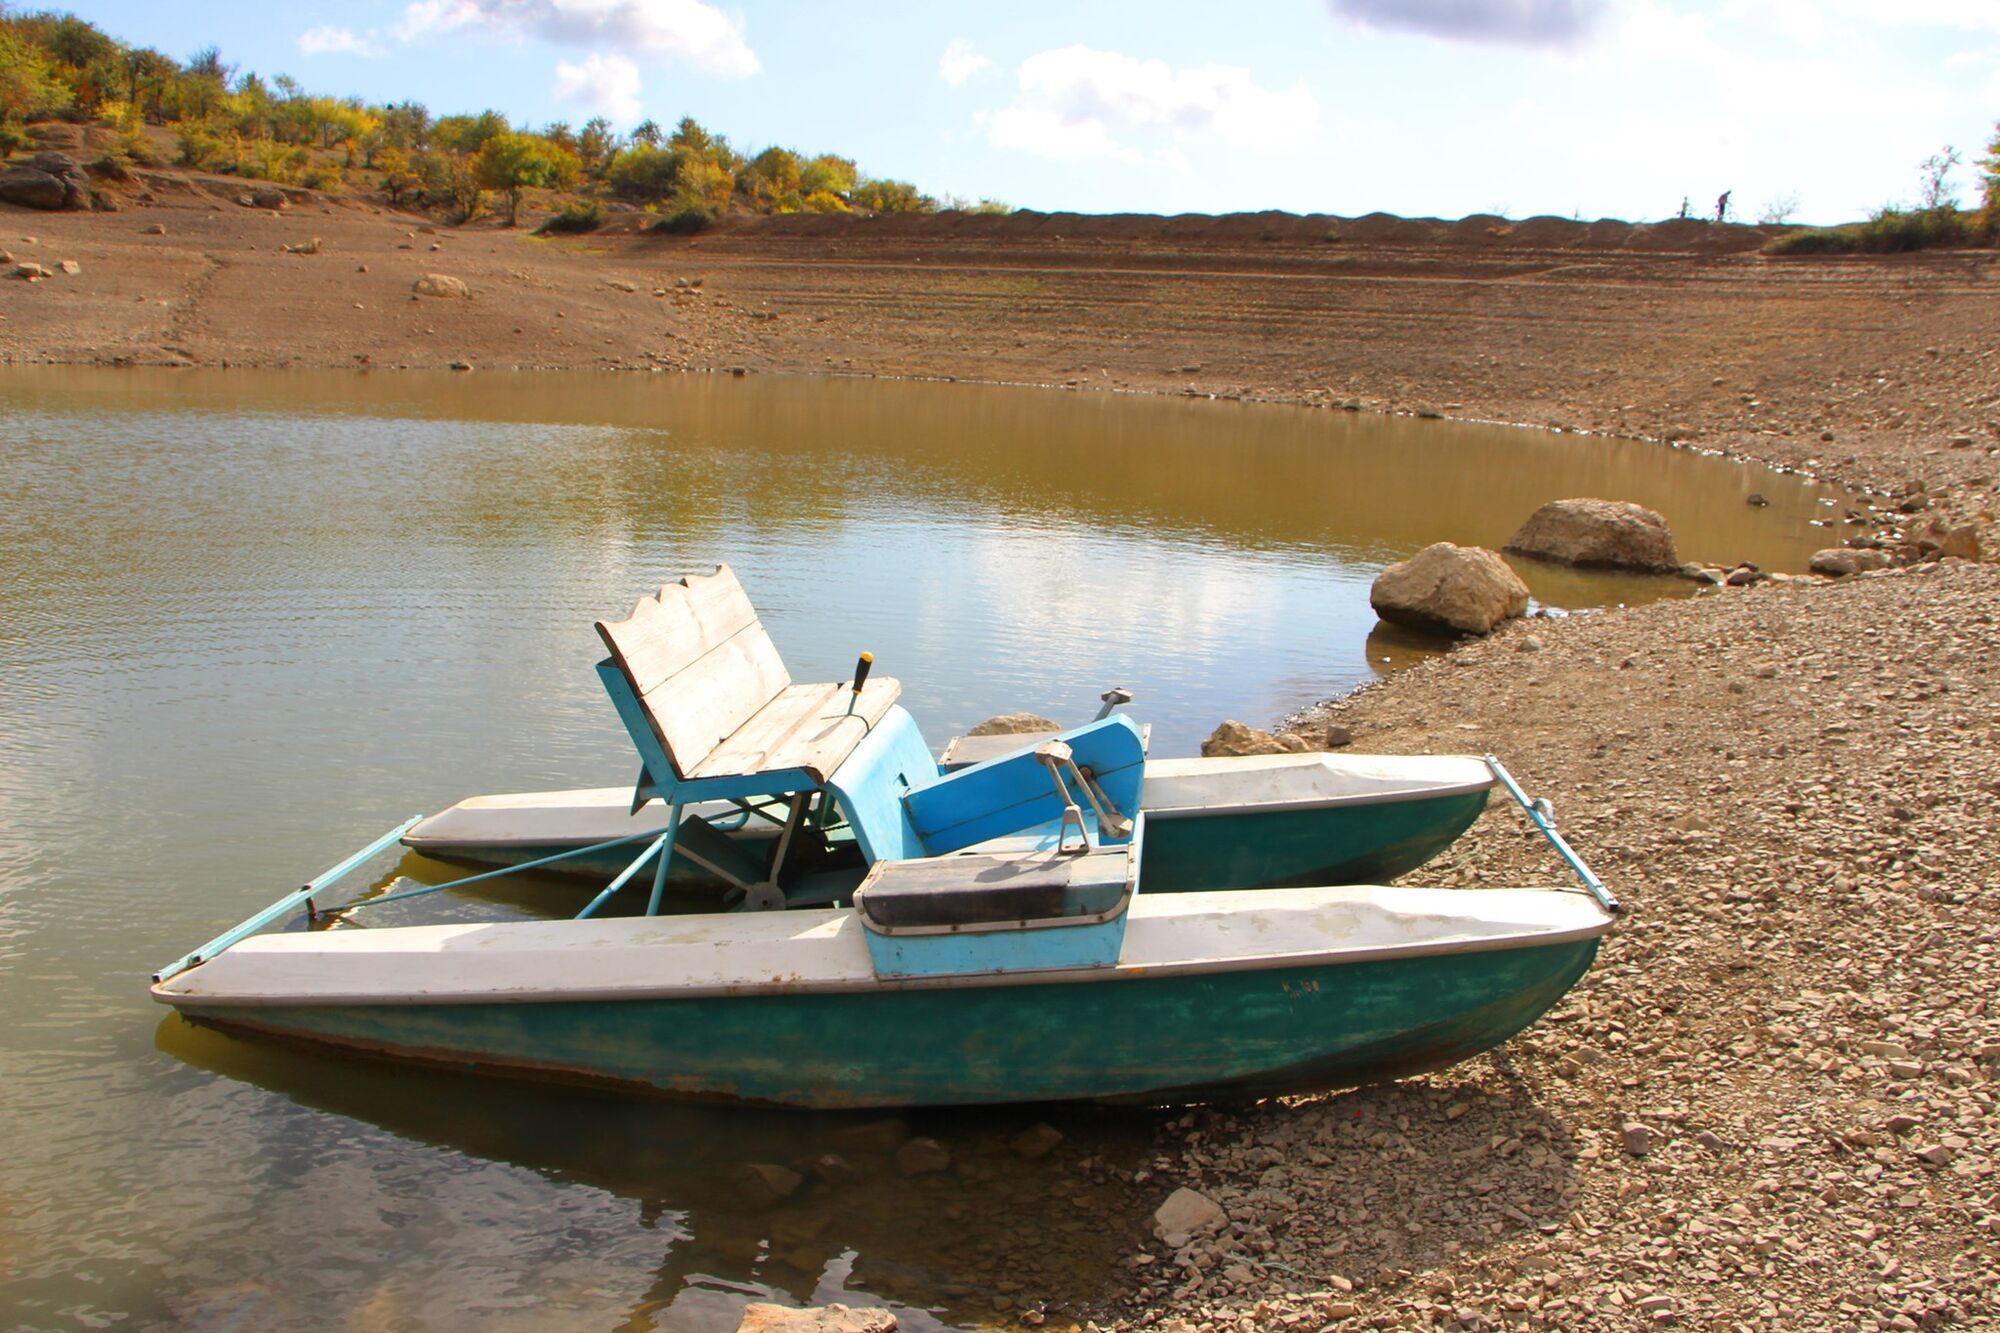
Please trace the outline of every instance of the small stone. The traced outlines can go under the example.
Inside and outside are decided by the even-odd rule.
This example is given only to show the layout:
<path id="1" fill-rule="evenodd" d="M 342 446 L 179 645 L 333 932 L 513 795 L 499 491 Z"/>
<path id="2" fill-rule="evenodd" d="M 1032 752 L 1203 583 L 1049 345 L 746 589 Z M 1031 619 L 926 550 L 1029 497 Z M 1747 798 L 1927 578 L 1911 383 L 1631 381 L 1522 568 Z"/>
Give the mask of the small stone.
<path id="1" fill-rule="evenodd" d="M 953 1160 L 948 1150 L 934 1138 L 922 1137 L 908 1140 L 895 1152 L 895 1160 L 898 1170 L 906 1177 L 937 1173 L 949 1169 Z"/>
<path id="2" fill-rule="evenodd" d="M 1622 1142 L 1627 1153 L 1635 1157 L 1643 1157 L 1649 1152 L 1652 1138 L 1652 1130 L 1643 1124 L 1633 1123 L 1625 1126 L 1622 1131 Z"/>
<path id="3" fill-rule="evenodd" d="M 429 273 L 417 279 L 412 288 L 413 295 L 443 298 L 467 298 L 470 294 L 469 286 L 460 279 L 445 274 Z"/>
<path id="4" fill-rule="evenodd" d="M 167 230 L 164 224 L 155 222 L 142 229 L 142 234 L 149 235 L 165 235 Z"/>
<path id="5" fill-rule="evenodd" d="M 1155 1211 L 1152 1230 L 1162 1243 L 1173 1249 L 1180 1249 L 1196 1236 L 1212 1233 L 1228 1226 L 1228 1215 L 1213 1199 L 1191 1188 L 1183 1187 L 1176 1189 Z"/>
<path id="6" fill-rule="evenodd" d="M 1888 567 L 1895 564 L 1895 558 L 1887 551 L 1837 547 L 1824 549 L 1814 553 L 1808 567 L 1814 573 L 1837 577 Z"/>
<path id="7" fill-rule="evenodd" d="M 1956 1154 L 1952 1148 L 1942 1144 L 1933 1144 L 1913 1150 L 1913 1155 L 1930 1167 L 1942 1167 L 1949 1164 Z"/>
<path id="8" fill-rule="evenodd" d="M 759 1302 L 745 1306 L 735 1333 L 898 1333 L 898 1317 L 888 1310 L 873 1308 L 853 1308 L 838 1304 L 821 1307 L 798 1308 Z"/>
<path id="9" fill-rule="evenodd" d="M 796 1192 L 804 1182 L 800 1174 L 786 1167 L 769 1163 L 745 1163 L 737 1169 L 735 1179 L 745 1196 L 755 1205 L 766 1206 L 789 1197 Z"/>
<path id="10" fill-rule="evenodd" d="M 835 1153 L 826 1153 L 810 1159 L 803 1164 L 805 1170 L 818 1179 L 830 1185 L 843 1184 L 855 1178 L 860 1174 L 857 1168 L 845 1157 Z"/>
<path id="11" fill-rule="evenodd" d="M 460 359 L 449 363 L 449 369 L 455 371 L 470 371 L 474 369 L 473 364 L 468 361 Z"/>
<path id="12" fill-rule="evenodd" d="M 1771 503 L 1762 494 L 1753 492 L 1746 497 L 1745 504 L 1754 507 L 1767 507 Z"/>
<path id="13" fill-rule="evenodd" d="M 1940 558 L 1949 557 L 1975 561 L 1981 560 L 1983 556 L 1983 544 L 1979 528 L 1972 524 L 1965 524 L 1950 529 L 1944 536 L 1938 550 Z"/>
<path id="14" fill-rule="evenodd" d="M 828 1137 L 843 1147 L 856 1152 L 883 1154 L 893 1153 L 910 1138 L 910 1127 L 900 1119 L 881 1119 L 843 1127 L 832 1132 Z"/>
<path id="15" fill-rule="evenodd" d="M 1887 1069 L 1891 1076 L 1900 1079 L 1913 1079 L 1923 1075 L 1924 1067 L 1922 1062 L 1890 1060 L 1887 1065 Z"/>
<path id="16" fill-rule="evenodd" d="M 1522 653 L 1538 653 L 1544 651 L 1546 647 L 1545 641 L 1539 636 L 1530 634 L 1519 640 L 1516 645 L 1516 651 Z"/>
<path id="17" fill-rule="evenodd" d="M 1011 1146 L 1016 1155 L 1026 1159 L 1033 1160 L 1044 1157 L 1063 1141 L 1064 1135 L 1053 1126 L 1045 1122 L 1040 1122 L 1012 1136 Z"/>
<path id="18" fill-rule="evenodd" d="M 1889 1117 L 1884 1123 L 1884 1128 L 1893 1134 L 1900 1136 L 1909 1132 L 1918 1127 L 1920 1123 L 1917 1118 L 1904 1114 L 1897 1114 Z"/>
<path id="19" fill-rule="evenodd" d="M 1340 725 L 1329 725 L 1324 733 L 1323 742 L 1327 749 L 1338 749 L 1350 746 L 1354 739 L 1352 731 L 1347 727 Z"/>

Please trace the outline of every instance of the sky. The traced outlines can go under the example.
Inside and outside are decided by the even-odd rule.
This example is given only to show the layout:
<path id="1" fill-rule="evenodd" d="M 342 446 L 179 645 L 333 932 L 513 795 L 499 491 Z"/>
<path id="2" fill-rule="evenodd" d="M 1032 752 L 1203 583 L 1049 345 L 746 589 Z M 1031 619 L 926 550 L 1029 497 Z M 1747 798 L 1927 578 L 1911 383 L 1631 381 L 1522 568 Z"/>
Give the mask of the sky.
<path id="1" fill-rule="evenodd" d="M 857 158 L 865 173 L 911 180 L 927 191 L 1048 211 L 1181 213 L 1255 210 L 1452 217 L 1473 213 L 1660 219 L 1682 207 L 1710 214 L 1724 189 L 1742 221 L 1787 209 L 1793 221 L 1836 222 L 1917 198 L 1920 162 L 1952 144 L 1967 162 L 1949 179 L 1964 202 L 1977 196 L 1975 163 L 2000 120 L 2000 0 L 1241 0 L 1232 6 L 1179 0 L 1013 0 L 1000 7 L 901 0 L 836 5 L 805 0 L 355 0 L 313 7 L 226 0 L 87 0 L 72 7 L 122 39 L 183 57 L 213 42 L 240 68 L 293 75 L 312 92 L 425 102 L 435 113 L 493 108 L 526 125 L 607 115 L 619 127 L 691 115 L 748 151 L 772 144 Z"/>

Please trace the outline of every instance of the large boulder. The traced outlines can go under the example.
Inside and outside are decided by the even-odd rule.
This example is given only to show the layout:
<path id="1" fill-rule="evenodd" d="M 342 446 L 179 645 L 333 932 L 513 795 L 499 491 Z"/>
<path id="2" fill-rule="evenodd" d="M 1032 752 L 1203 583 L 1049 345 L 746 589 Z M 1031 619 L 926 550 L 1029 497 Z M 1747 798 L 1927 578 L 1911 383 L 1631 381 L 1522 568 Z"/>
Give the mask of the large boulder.
<path id="1" fill-rule="evenodd" d="M 1584 498 L 1552 501 L 1539 508 L 1505 546 L 1505 551 L 1572 565 L 1669 572 L 1681 567 L 1672 536 L 1661 514 L 1634 503 Z"/>
<path id="2" fill-rule="evenodd" d="M 92 192 L 88 176 L 73 158 L 61 152 L 38 152 L 0 172 L 0 200 L 22 206 L 45 210 L 83 210 L 90 206 Z"/>
<path id="3" fill-rule="evenodd" d="M 1063 729 L 1060 722 L 1026 711 L 998 715 L 987 719 L 970 728 L 966 734 L 975 737 L 1002 735 L 1034 734 L 1044 732 L 1059 731 Z"/>
<path id="4" fill-rule="evenodd" d="M 1370 604 L 1382 620 L 1429 632 L 1453 634 L 1486 634 L 1506 619 L 1523 615 L 1526 609 L 1529 589 L 1499 555 L 1487 549 L 1439 542 L 1380 572 L 1370 590 Z"/>
<path id="5" fill-rule="evenodd" d="M 1314 748 L 1306 738 L 1290 732 L 1276 734 L 1251 727 L 1233 720 L 1227 720 L 1220 724 L 1201 745 L 1200 752 L 1203 757 L 1234 757 L 1283 753 L 1304 752 Z"/>

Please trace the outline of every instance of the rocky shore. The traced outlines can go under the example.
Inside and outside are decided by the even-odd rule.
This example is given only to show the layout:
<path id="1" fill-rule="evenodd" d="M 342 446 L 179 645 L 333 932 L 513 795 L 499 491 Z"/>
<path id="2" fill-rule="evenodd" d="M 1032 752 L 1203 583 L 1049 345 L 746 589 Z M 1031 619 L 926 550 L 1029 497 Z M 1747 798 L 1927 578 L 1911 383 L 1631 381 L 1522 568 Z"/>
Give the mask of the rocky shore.
<path id="1" fill-rule="evenodd" d="M 2000 1181 L 1995 1181 L 1994 1079 L 2000 1036 L 1992 989 L 2000 915 L 2000 567 L 1950 560 L 1832 583 L 1786 582 L 1505 629 L 1292 722 L 1297 730 L 1344 727 L 1360 750 L 1501 752 L 1621 896 L 1629 912 L 1591 973 L 1552 1016 L 1490 1057 L 1391 1087 L 1178 1120 L 1158 1189 L 1197 1189 L 1227 1214 L 1222 1228 L 1134 1255 L 1131 1327 L 1759 1328 L 1906 1329 L 1984 1324 L 2000 1312 Z M 1495 809 L 1423 879 L 1476 886 L 1555 880 L 1561 870 L 1513 810 Z"/>
<path id="2" fill-rule="evenodd" d="M 1488 1058 L 1393 1087 L 1174 1119 L 1143 1189 L 1193 1191 L 1218 1209 L 1130 1254 L 1098 1325 L 1109 1328 L 1924 1328 L 1979 1325 L 2000 1312 L 2000 1183 L 1994 1180 L 1995 952 L 2000 920 L 2000 567 L 1956 558 L 1943 535 L 1989 525 L 2000 500 L 2000 262 L 1990 253 L 1774 262 L 1707 229 L 1362 220 L 1340 227 L 1228 218 L 1205 230 L 1166 219 L 763 220 L 692 238 L 633 233 L 554 240 L 494 227 L 442 228 L 371 201 L 254 193 L 227 179 L 149 170 L 118 190 L 115 211 L 38 213 L 0 205 L 0 251 L 40 272 L 0 280 L 0 362 L 29 363 L 763 371 L 964 378 L 1468 417 L 1625 434 L 1731 453 L 1874 489 L 1855 570 L 1914 553 L 1945 558 L 1828 581 L 1755 582 L 1629 610 L 1520 621 L 1278 728 L 1380 751 L 1495 751 L 1540 795 L 1631 910 L 1596 967 L 1556 1014 Z M 1497 809 L 1423 879 L 1473 885 L 1548 881 L 1558 869 L 1516 816 Z"/>

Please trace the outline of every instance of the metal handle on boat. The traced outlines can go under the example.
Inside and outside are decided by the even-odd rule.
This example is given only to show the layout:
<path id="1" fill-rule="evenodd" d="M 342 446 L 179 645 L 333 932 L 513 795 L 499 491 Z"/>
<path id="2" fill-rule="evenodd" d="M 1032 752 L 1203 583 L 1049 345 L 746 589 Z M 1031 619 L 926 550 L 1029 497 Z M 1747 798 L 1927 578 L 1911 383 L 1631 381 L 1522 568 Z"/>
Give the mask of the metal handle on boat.
<path id="1" fill-rule="evenodd" d="M 1102 705 L 1094 720 L 1103 721 L 1119 706 L 1131 702 L 1133 695 L 1131 691 L 1123 687 L 1114 687 L 1100 695 Z"/>
<path id="2" fill-rule="evenodd" d="M 852 714 L 860 696 L 874 660 L 872 652 L 864 651 L 859 656 L 855 670 L 847 712 Z"/>
<path id="3" fill-rule="evenodd" d="M 1491 754 L 1484 756 L 1484 761 L 1496 778 L 1516 801 L 1558 854 L 1578 877 L 1584 887 L 1609 914 L 1618 915 L 1622 913 L 1622 905 L 1583 860 L 1557 831 L 1554 824 L 1553 808 L 1546 799 L 1531 799 L 1497 758 Z"/>

